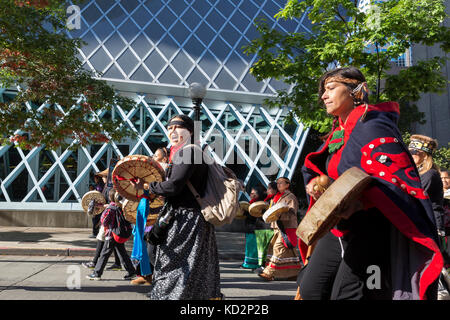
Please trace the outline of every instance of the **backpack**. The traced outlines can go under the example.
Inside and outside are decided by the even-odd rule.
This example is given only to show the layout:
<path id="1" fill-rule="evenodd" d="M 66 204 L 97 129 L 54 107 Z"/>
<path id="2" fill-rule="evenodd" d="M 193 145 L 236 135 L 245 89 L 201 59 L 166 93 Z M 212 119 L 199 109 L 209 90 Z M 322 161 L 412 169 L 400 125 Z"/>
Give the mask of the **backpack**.
<path id="1" fill-rule="evenodd" d="M 115 215 L 114 227 L 111 230 L 114 240 L 119 243 L 124 243 L 131 237 L 132 233 L 132 226 L 130 222 L 126 220 L 120 208 L 119 207 Z"/>
<path id="2" fill-rule="evenodd" d="M 213 160 L 206 152 L 202 151 L 203 159 L 208 165 L 208 171 L 205 192 L 203 197 L 200 196 L 193 186 L 190 181 L 186 182 L 189 188 L 200 205 L 201 211 L 206 221 L 217 227 L 221 226 L 225 224 L 230 224 L 240 209 L 239 200 L 239 193 L 244 189 L 242 184 L 231 169 L 220 165 Z M 200 148 L 198 145 L 192 145 L 196 148 Z"/>

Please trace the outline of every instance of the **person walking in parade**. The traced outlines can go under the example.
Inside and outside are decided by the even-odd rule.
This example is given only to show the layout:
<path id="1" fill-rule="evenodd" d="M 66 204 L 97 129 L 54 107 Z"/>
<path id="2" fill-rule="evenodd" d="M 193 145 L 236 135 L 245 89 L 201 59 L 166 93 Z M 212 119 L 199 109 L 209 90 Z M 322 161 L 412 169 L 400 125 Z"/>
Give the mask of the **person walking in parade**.
<path id="1" fill-rule="evenodd" d="M 290 191 L 290 179 L 281 177 L 276 180 L 278 193 L 271 199 L 271 206 L 278 204 L 284 204 L 289 207 L 288 211 L 281 214 L 277 221 L 271 222 L 271 226 L 274 231 L 267 253 L 267 262 L 266 266 L 262 272 L 258 274 L 261 278 L 268 281 L 277 280 L 295 280 L 301 267 L 300 259 L 297 250 L 297 243 L 296 229 L 298 225 L 297 217 L 297 213 L 299 206 L 297 197 Z"/>
<path id="2" fill-rule="evenodd" d="M 241 266 L 242 268 L 247 269 L 255 270 L 260 266 L 258 257 L 259 252 L 258 247 L 256 232 L 257 225 L 264 223 L 260 217 L 259 218 L 251 216 L 247 211 L 244 211 L 245 219 L 244 223 L 245 225 L 245 255 L 244 262 Z M 262 201 L 265 197 L 265 189 L 261 186 L 256 186 L 251 189 L 250 198 L 249 205 L 257 201 Z"/>
<path id="3" fill-rule="evenodd" d="M 299 293 L 302 299 L 331 299 L 335 300 L 352 299 L 437 299 L 437 280 L 442 269 L 443 259 L 439 249 L 434 215 L 430 199 L 421 186 L 419 174 L 412 158 L 404 144 L 397 125 L 399 114 L 399 105 L 393 101 L 373 105 L 369 104 L 367 83 L 361 71 L 353 67 L 335 69 L 324 74 L 319 82 L 319 97 L 323 103 L 327 113 L 334 117 L 334 125 L 326 140 L 318 150 L 307 155 L 302 170 L 311 207 L 324 191 L 314 189 L 315 179 L 324 174 L 334 181 L 350 168 L 357 167 L 372 177 L 372 184 L 352 206 L 340 215 L 341 220 L 329 233 L 318 241 L 299 282 Z M 367 271 L 370 266 L 376 266 L 380 276 L 379 286 L 366 285 L 370 275 Z M 308 247 L 300 239 L 299 248 L 304 262 Z M 332 243 L 333 250 L 327 245 L 321 245 L 328 241 Z"/>
<path id="4" fill-rule="evenodd" d="M 103 212 L 101 216 L 101 222 L 105 231 L 105 242 L 92 274 L 88 275 L 87 278 L 91 280 L 100 280 L 109 258 L 116 248 L 121 262 L 125 267 L 127 274 L 122 278 L 125 280 L 130 280 L 136 275 L 136 271 L 126 250 L 124 243 L 127 239 L 123 240 L 118 238 L 111 230 L 115 227 L 116 215 L 123 215 L 123 213 L 120 204 L 116 203 L 116 190 L 112 188 L 109 192 L 109 199 L 111 199 L 110 203 Z"/>
<path id="5" fill-rule="evenodd" d="M 148 190 L 144 189 L 144 185 L 142 181 L 131 182 L 135 188 L 144 190 L 145 195 L 159 195 L 165 197 L 167 208 L 154 225 L 151 232 L 161 242 L 157 245 L 152 288 L 148 296 L 153 300 L 198 300 L 221 299 L 219 261 L 214 226 L 206 221 L 201 213 L 199 204 L 186 184 L 188 180 L 202 197 L 206 186 L 207 164 L 203 161 L 196 163 L 195 159 L 203 159 L 202 151 L 190 145 L 194 143 L 194 121 L 186 115 L 177 115 L 170 120 L 167 126 L 171 147 L 167 172 L 167 180 L 162 182 L 153 182 L 148 185 Z"/>

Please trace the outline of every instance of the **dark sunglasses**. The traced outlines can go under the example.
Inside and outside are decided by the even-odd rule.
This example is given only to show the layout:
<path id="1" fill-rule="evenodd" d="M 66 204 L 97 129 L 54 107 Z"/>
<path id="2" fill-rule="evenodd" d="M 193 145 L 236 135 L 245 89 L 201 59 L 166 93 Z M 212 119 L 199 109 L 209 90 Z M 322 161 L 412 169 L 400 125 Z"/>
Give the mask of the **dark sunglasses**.
<path id="1" fill-rule="evenodd" d="M 420 154 L 421 151 L 414 149 L 410 149 L 409 151 L 411 155 L 416 155 Z"/>

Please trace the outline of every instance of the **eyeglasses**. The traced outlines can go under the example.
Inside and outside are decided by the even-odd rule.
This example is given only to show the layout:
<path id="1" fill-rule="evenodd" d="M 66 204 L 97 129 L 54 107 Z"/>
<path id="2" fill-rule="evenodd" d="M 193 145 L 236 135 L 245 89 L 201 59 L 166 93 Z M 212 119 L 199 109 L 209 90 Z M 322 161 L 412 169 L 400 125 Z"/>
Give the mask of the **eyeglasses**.
<path id="1" fill-rule="evenodd" d="M 419 155 L 421 151 L 414 149 L 410 149 L 409 151 L 411 155 Z"/>

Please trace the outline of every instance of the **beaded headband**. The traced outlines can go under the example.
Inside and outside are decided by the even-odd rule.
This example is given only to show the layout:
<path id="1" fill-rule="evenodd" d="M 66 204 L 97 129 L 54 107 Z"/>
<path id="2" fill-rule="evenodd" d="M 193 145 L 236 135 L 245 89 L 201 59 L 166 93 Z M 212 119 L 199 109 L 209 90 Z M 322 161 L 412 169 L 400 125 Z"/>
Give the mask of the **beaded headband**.
<path id="1" fill-rule="evenodd" d="M 325 85 L 330 82 L 337 82 L 350 84 L 354 84 L 356 85 L 361 84 L 361 81 L 340 76 L 333 76 L 328 78 L 327 78 L 324 83 L 324 85 Z"/>
<path id="2" fill-rule="evenodd" d="M 411 140 L 409 145 L 408 147 L 409 149 L 413 149 L 423 151 L 431 155 L 433 152 L 435 148 L 435 146 L 429 143 L 423 141 L 417 140 Z"/>
<path id="3" fill-rule="evenodd" d="M 173 126 L 177 125 L 186 129 L 192 132 L 193 132 L 194 128 L 191 126 L 186 122 L 181 120 L 171 120 L 167 125 L 167 127 Z"/>

